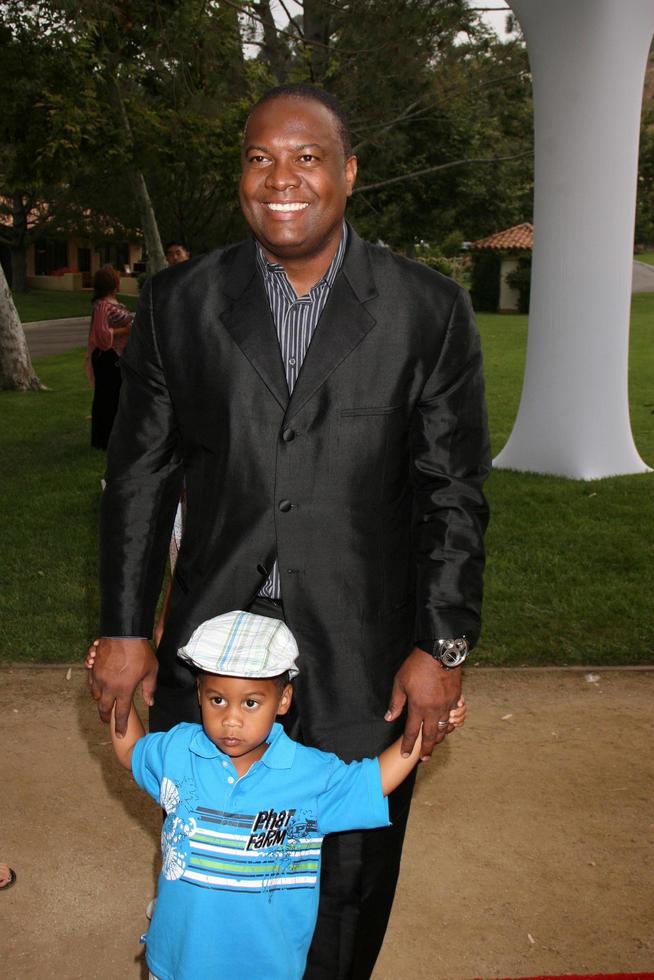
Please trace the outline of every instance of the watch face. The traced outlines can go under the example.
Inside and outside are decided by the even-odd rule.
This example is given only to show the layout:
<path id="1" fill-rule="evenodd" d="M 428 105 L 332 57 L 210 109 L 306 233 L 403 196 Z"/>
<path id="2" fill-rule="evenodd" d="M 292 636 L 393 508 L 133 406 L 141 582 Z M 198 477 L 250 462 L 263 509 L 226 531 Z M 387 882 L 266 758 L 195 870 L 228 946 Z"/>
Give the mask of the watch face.
<path id="1" fill-rule="evenodd" d="M 444 640 L 440 640 L 440 652 L 438 658 L 443 666 L 449 669 L 459 666 L 466 658 L 468 650 L 467 639 L 463 638 Z"/>

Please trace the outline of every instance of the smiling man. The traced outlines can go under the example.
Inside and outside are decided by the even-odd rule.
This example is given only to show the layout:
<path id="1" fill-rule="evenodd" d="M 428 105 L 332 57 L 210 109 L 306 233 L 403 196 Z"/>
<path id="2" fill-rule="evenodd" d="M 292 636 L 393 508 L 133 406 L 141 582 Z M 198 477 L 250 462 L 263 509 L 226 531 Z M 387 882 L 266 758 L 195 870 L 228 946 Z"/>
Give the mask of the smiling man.
<path id="1" fill-rule="evenodd" d="M 271 98 L 262 102 L 249 118 L 244 136 L 243 165 L 240 194 L 243 213 L 266 257 L 273 263 L 281 263 L 297 296 L 303 296 L 324 276 L 344 235 L 343 220 L 346 200 L 351 194 L 357 171 L 356 160 L 332 110 L 317 100 L 303 100 L 295 98 Z"/>
<path id="2" fill-rule="evenodd" d="M 123 364 L 121 403 L 111 442 L 102 512 L 102 630 L 91 686 L 104 721 L 115 703 L 118 730 L 125 726 L 133 689 L 142 680 L 153 731 L 198 718 L 193 678 L 175 655 L 201 621 L 238 608 L 286 620 L 299 643 L 301 670 L 286 725 L 292 737 L 350 760 L 378 754 L 401 732 L 408 753 L 423 725 L 421 756 L 426 759 L 451 730 L 446 719 L 461 690 L 461 665 L 479 633 L 486 506 L 481 487 L 490 465 L 478 338 L 467 296 L 452 280 L 360 239 L 343 218 L 357 173 L 346 122 L 338 102 L 319 89 L 297 84 L 272 90 L 253 108 L 244 131 L 240 198 L 253 238 L 164 271 L 147 282 Z M 324 851 L 319 920 L 305 975 L 313 980 L 369 978 L 381 944 L 393 898 L 412 787 L 409 779 L 389 799 L 392 828 L 330 837 Z M 187 521 L 173 580 L 169 616 L 156 659 L 149 642 L 181 480 L 186 485 Z"/>

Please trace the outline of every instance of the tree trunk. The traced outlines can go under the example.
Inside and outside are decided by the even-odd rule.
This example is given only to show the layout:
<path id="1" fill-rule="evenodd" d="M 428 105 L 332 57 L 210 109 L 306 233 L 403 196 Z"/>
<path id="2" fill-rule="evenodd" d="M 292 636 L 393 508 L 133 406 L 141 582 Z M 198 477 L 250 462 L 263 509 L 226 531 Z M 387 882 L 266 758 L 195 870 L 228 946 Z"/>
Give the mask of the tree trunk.
<path id="1" fill-rule="evenodd" d="M 131 184 L 137 201 L 142 225 L 147 255 L 148 272 L 152 274 L 166 267 L 167 263 L 163 249 L 155 213 L 151 201 L 145 179 L 142 173 L 135 168 L 130 175 Z"/>
<path id="2" fill-rule="evenodd" d="M 134 143 L 132 130 L 118 83 L 114 79 L 111 85 L 114 100 L 119 110 L 129 145 L 131 160 L 129 178 L 137 202 L 144 236 L 147 258 L 148 272 L 152 274 L 159 271 L 167 266 L 157 222 L 144 176 L 134 162 Z"/>
<path id="3" fill-rule="evenodd" d="M 320 84 L 324 80 L 329 63 L 330 12 L 328 4 L 323 0 L 304 0 L 304 12 L 303 25 L 312 82 Z"/>
<path id="4" fill-rule="evenodd" d="M 287 79 L 288 52 L 287 47 L 277 33 L 277 29 L 270 6 L 269 0 L 259 0 L 253 4 L 255 11 L 263 26 L 263 40 L 262 55 L 275 79 L 277 84 L 284 84 Z"/>
<path id="5" fill-rule="evenodd" d="M 12 298 L 2 267 L 0 265 L 0 390 L 39 390 L 44 388 L 34 372 L 22 325 Z"/>
<path id="6" fill-rule="evenodd" d="M 20 246 L 10 246 L 11 260 L 11 264 L 12 290 L 19 292 L 23 292 L 27 291 L 27 272 L 26 249 L 24 245 Z"/>
<path id="7" fill-rule="evenodd" d="M 11 252 L 12 278 L 11 288 L 15 291 L 23 292 L 27 291 L 26 250 L 26 245 L 28 213 L 28 208 L 21 195 L 13 195 L 12 200 L 12 241 L 10 247 Z"/>

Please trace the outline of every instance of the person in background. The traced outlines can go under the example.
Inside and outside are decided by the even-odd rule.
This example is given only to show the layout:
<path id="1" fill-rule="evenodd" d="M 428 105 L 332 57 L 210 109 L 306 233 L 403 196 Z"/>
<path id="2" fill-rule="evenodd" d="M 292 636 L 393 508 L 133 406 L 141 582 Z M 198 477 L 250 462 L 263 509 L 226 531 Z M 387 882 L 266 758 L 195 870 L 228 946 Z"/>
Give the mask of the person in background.
<path id="1" fill-rule="evenodd" d="M 88 342 L 86 365 L 88 377 L 94 388 L 91 422 L 91 443 L 94 448 L 106 450 L 116 414 L 121 384 L 121 374 L 119 366 L 119 359 L 125 348 L 134 316 L 116 297 L 120 282 L 119 273 L 111 266 L 104 266 L 96 272 L 94 279 L 93 307 Z"/>
<path id="2" fill-rule="evenodd" d="M 172 586 L 172 580 L 182 540 L 186 505 L 184 493 L 182 493 L 177 509 L 169 547 L 170 578 L 165 590 L 157 622 L 154 628 L 153 637 L 154 646 L 158 647 L 162 637 L 169 611 Z"/>
<path id="3" fill-rule="evenodd" d="M 186 261 L 191 258 L 191 252 L 184 243 L 176 241 L 171 241 L 165 245 L 164 252 L 169 266 L 175 265 Z"/>
<path id="4" fill-rule="evenodd" d="M 184 494 L 181 496 L 175 519 L 175 524 L 171 538 L 169 551 L 171 576 L 172 576 L 180 546 L 183 526 Z M 184 243 L 177 241 L 170 241 L 165 246 L 164 251 L 169 267 L 188 261 L 192 257 L 189 249 Z M 159 645 L 162 635 L 169 608 L 172 578 L 170 579 L 165 591 L 157 623 L 154 629 L 153 638 L 155 646 Z"/>

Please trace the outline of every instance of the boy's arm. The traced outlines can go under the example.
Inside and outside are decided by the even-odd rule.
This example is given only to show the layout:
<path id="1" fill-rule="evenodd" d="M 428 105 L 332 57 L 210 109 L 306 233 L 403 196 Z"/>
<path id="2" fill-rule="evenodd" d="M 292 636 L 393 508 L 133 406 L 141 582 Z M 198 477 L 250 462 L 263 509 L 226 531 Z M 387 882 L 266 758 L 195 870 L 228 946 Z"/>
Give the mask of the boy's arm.
<path id="1" fill-rule="evenodd" d="M 131 761 L 133 749 L 137 741 L 146 734 L 144 727 L 140 719 L 133 703 L 132 703 L 128 719 L 126 731 L 124 736 L 120 737 L 116 735 L 115 712 L 115 705 L 112 711 L 110 727 L 113 748 L 118 761 L 126 768 L 131 770 Z"/>
<path id="2" fill-rule="evenodd" d="M 420 733 L 416 739 L 411 754 L 406 758 L 402 756 L 401 749 L 403 739 L 399 738 L 379 756 L 379 761 L 381 772 L 382 789 L 384 796 L 387 796 L 405 780 L 419 760 L 422 743 L 422 725 Z"/>

